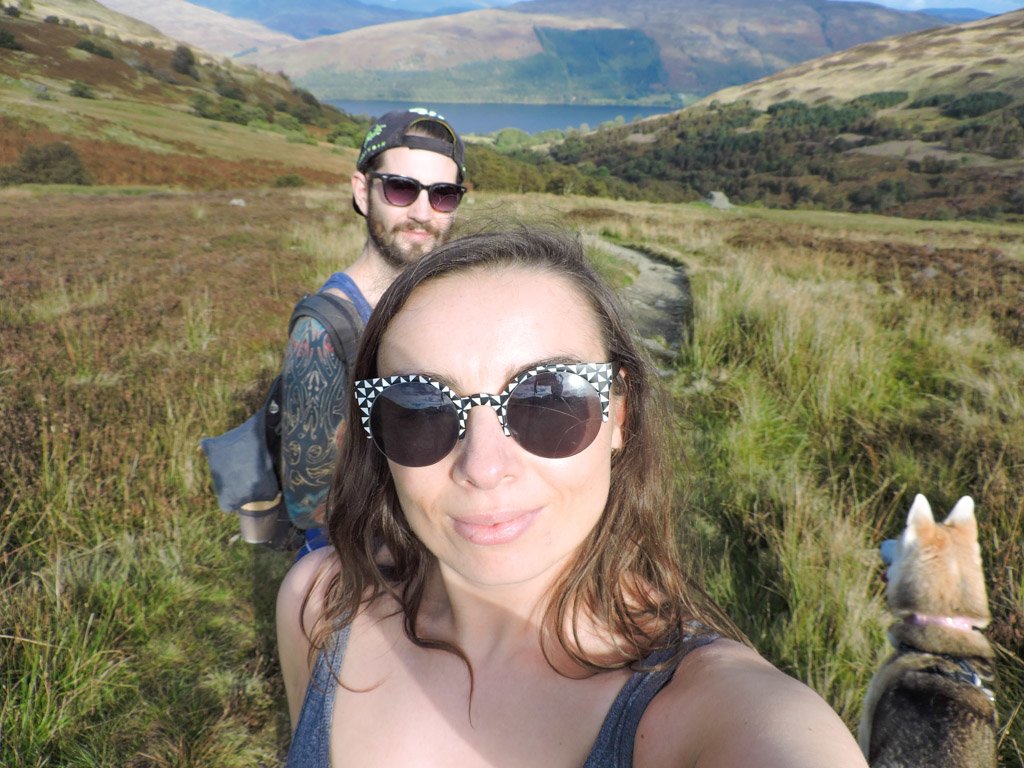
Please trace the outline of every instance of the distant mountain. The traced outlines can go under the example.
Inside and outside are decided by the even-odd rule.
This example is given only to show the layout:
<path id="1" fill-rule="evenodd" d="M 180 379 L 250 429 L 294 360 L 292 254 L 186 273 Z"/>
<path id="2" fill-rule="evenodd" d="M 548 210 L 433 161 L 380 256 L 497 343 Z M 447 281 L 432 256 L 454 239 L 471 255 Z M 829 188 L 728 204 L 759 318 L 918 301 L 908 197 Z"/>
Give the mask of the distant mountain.
<path id="1" fill-rule="evenodd" d="M 335 34 L 363 27 L 425 17 L 428 13 L 410 11 L 398 6 L 384 6 L 359 2 L 355 0 L 300 0 L 296 2 L 282 2 L 278 0 L 197 0 L 197 4 L 233 17 L 253 20 L 268 28 L 301 39 L 306 39 Z"/>
<path id="2" fill-rule="evenodd" d="M 913 98 L 952 93 L 959 94 L 985 90 L 999 90 L 1024 100 L 1024 71 L 1021 66 L 1024 55 L 1024 9 L 974 22 L 880 40 L 801 64 L 763 79 L 717 92 L 706 98 L 705 102 L 727 103 L 744 101 L 761 108 L 783 100 L 794 99 L 810 104 L 833 103 L 879 91 L 905 91 Z"/>
<path id="3" fill-rule="evenodd" d="M 521 1 L 519 0 L 375 0 L 369 4 L 390 8 L 399 9 L 423 15 L 438 15 L 493 8 L 501 8 Z"/>
<path id="4" fill-rule="evenodd" d="M 268 28 L 254 21 L 234 17 L 182 0 L 162 0 L 158 4 L 148 0 L 102 0 L 107 7 L 152 25 L 171 37 L 214 54 L 233 56 L 238 54 L 297 42 L 297 38 Z"/>
<path id="5" fill-rule="evenodd" d="M 948 23 L 954 24 L 980 20 L 991 16 L 991 14 L 981 10 L 970 8 L 930 8 L 922 10 L 922 13 L 936 17 Z"/>
<path id="6" fill-rule="evenodd" d="M 771 74 L 794 64 L 879 38 L 939 26 L 942 22 L 931 16 L 904 13 L 865 3 L 838 3 L 821 0 L 782 0 L 770 4 L 753 0 L 722 0 L 712 4 L 692 0 L 535 0 L 499 10 L 479 11 L 358 29 L 248 56 L 244 59 L 274 71 L 283 70 L 323 98 L 475 102 L 598 103 L 676 103 Z"/>

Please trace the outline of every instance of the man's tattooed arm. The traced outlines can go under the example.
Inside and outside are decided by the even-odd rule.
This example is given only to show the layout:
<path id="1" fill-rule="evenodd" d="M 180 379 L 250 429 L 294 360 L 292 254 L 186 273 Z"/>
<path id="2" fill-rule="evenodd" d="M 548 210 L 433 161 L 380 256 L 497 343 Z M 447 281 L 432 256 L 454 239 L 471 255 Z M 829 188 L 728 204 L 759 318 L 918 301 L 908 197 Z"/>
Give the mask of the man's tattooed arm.
<path id="1" fill-rule="evenodd" d="M 308 317 L 302 317 L 296 324 L 286 346 L 282 376 L 281 473 L 284 500 L 292 518 L 301 528 L 315 527 L 323 522 L 323 509 L 337 453 L 335 438 L 336 431 L 346 416 L 345 394 L 349 375 L 346 364 L 335 356 L 328 334 L 320 323 Z"/>

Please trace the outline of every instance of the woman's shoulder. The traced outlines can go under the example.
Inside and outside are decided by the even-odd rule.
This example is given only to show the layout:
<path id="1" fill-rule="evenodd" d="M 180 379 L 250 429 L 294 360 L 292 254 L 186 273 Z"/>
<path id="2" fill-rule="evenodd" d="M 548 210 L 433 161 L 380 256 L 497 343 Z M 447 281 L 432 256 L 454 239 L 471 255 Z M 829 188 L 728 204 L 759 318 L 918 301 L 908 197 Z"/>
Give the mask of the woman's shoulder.
<path id="1" fill-rule="evenodd" d="M 333 547 L 322 547 L 305 556 L 292 566 L 279 587 L 276 606 L 276 617 L 278 648 L 293 724 L 297 722 L 298 708 L 310 677 L 311 643 L 310 634 L 322 617 L 328 586 L 334 576 L 340 572 L 340 563 Z"/>
<path id="2" fill-rule="evenodd" d="M 702 768 L 748 765 L 793 767 L 829 765 L 838 768 L 861 768 L 866 765 L 849 729 L 822 698 L 807 686 L 776 668 L 748 646 L 722 637 L 689 653 L 682 661 L 669 685 L 654 699 L 643 719 L 637 741 L 637 765 L 650 767 L 689 765 Z"/>
<path id="3" fill-rule="evenodd" d="M 331 580 L 340 571 L 340 563 L 336 552 L 333 547 L 322 547 L 304 556 L 293 565 L 283 579 L 278 591 L 277 606 L 278 616 L 282 613 L 289 614 L 298 622 L 301 611 L 303 620 L 308 623 L 309 618 L 319 618 L 327 586 Z"/>

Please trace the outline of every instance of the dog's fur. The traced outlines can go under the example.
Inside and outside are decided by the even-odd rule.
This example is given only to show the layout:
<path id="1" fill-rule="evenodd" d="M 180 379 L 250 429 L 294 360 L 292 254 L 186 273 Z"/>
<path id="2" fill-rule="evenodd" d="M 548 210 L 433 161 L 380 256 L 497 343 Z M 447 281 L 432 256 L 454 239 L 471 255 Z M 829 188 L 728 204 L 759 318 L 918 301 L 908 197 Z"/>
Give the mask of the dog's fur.
<path id="1" fill-rule="evenodd" d="M 899 619 L 889 629 L 889 638 L 896 650 L 871 679 L 858 731 L 861 748 L 872 768 L 991 768 L 996 765 L 996 722 L 993 698 L 986 684 L 992 677 L 993 649 L 980 631 L 990 620 L 972 498 L 963 496 L 943 523 L 936 523 L 925 496 L 917 495 L 909 512 L 906 529 L 892 548 L 887 590 L 889 609 Z"/>

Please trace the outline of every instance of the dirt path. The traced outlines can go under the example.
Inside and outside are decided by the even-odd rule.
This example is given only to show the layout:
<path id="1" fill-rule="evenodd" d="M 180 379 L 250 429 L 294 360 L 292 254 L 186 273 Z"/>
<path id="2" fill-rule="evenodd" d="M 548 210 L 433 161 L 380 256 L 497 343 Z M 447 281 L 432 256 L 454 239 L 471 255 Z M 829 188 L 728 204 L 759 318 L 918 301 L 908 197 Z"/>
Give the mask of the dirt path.
<path id="1" fill-rule="evenodd" d="M 677 356 L 681 347 L 692 334 L 693 308 L 689 279 L 684 266 L 669 263 L 637 250 L 610 243 L 594 236 L 586 238 L 587 246 L 602 250 L 616 258 L 635 266 L 638 272 L 633 281 L 622 293 L 625 303 L 632 313 L 643 343 L 658 364 L 671 363 Z"/>

